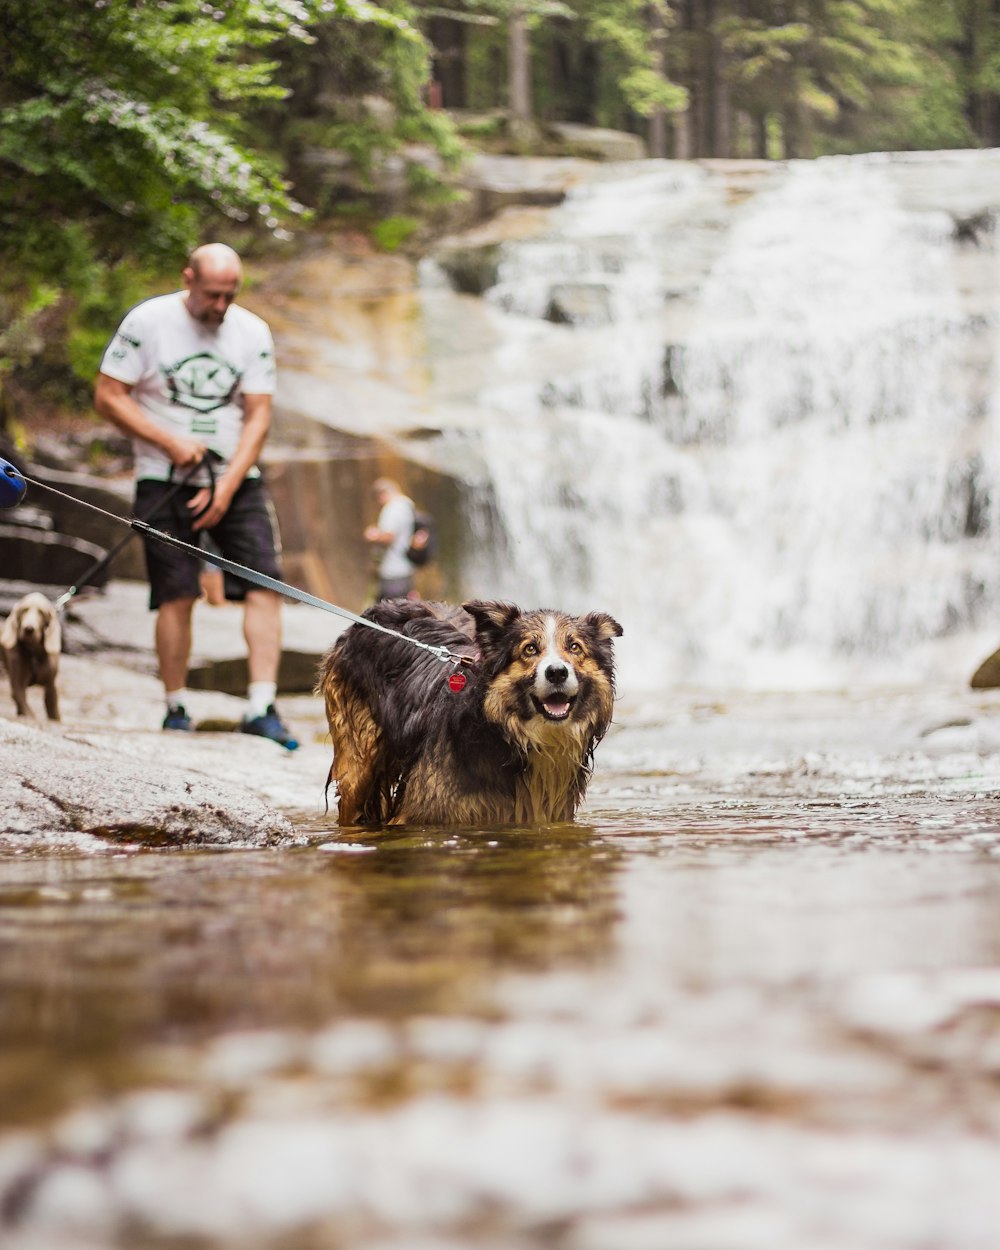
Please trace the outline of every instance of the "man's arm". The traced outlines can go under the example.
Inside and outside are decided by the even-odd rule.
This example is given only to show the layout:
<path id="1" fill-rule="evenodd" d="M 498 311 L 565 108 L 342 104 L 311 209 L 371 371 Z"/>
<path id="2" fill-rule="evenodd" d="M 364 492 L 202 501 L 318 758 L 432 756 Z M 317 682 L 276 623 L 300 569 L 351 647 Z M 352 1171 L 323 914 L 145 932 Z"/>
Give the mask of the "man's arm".
<path id="1" fill-rule="evenodd" d="M 132 386 L 99 372 L 95 387 L 94 401 L 97 412 L 123 432 L 148 442 L 161 449 L 177 467 L 186 467 L 200 462 L 206 451 L 205 445 L 192 438 L 179 436 L 163 428 L 146 415 L 131 395 Z"/>
<path id="2" fill-rule="evenodd" d="M 376 525 L 370 525 L 364 529 L 364 539 L 370 543 L 383 546 L 387 546 L 392 543 L 396 536 L 394 532 L 386 530 L 382 530 Z"/>
<path id="3" fill-rule="evenodd" d="M 272 418 L 272 395 L 259 393 L 242 395 L 244 411 L 242 431 L 238 445 L 226 469 L 217 479 L 211 505 L 194 523 L 193 530 L 207 529 L 219 523 L 250 469 L 256 464 L 268 435 Z M 205 488 L 194 496 L 188 505 L 194 513 L 207 504 L 210 492 Z"/>
<path id="4" fill-rule="evenodd" d="M 408 524 L 405 512 L 399 507 L 395 506 L 395 500 L 381 510 L 377 523 L 369 526 L 364 531 L 364 536 L 367 542 L 377 545 L 388 547 L 398 538 Z M 398 497 L 401 504 L 402 499 Z"/>

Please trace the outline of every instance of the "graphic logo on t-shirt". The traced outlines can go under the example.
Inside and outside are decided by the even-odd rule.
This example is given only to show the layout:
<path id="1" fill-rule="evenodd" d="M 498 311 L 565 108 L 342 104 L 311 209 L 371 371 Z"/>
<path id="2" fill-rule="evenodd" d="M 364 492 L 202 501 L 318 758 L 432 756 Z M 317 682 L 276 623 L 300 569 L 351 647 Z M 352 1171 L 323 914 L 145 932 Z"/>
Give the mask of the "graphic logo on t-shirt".
<path id="1" fill-rule="evenodd" d="M 165 380 L 173 403 L 203 413 L 209 413 L 232 402 L 242 376 L 226 361 L 209 353 L 201 353 L 188 357 L 165 369 Z"/>
<path id="2" fill-rule="evenodd" d="M 127 334 L 119 328 L 114 337 L 113 344 L 109 349 L 108 355 L 110 360 L 117 362 L 125 360 L 130 350 L 137 351 L 142 347 L 141 341 Z"/>

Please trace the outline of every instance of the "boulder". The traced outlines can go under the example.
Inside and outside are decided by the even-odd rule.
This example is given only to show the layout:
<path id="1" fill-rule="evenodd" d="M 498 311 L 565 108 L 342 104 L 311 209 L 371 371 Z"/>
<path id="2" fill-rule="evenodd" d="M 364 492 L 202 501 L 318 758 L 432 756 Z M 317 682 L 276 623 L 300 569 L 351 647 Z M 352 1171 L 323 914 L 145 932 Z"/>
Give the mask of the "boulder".
<path id="1" fill-rule="evenodd" d="M 497 283 L 500 254 L 500 246 L 495 244 L 487 244 L 483 246 L 461 246 L 441 249 L 434 258 L 447 276 L 452 287 L 460 293 L 480 296 Z"/>
<path id="2" fill-rule="evenodd" d="M 977 669 L 970 680 L 970 686 L 974 689 L 990 689 L 1000 687 L 1000 650 L 997 650 L 984 660 Z"/>
<path id="3" fill-rule="evenodd" d="M 560 283 L 552 286 L 546 318 L 557 324 L 586 325 L 609 325 L 613 319 L 611 288 L 604 283 Z"/>
<path id="4" fill-rule="evenodd" d="M 569 155 L 605 161 L 628 161 L 645 159 L 647 155 L 644 139 L 637 134 L 604 128 L 559 122 L 550 124 L 550 129 L 555 132 L 566 146 Z"/>
<path id="5" fill-rule="evenodd" d="M 191 689 L 218 691 L 236 696 L 244 695 L 248 682 L 248 669 L 245 657 L 206 659 L 193 663 L 188 674 L 187 686 Z M 282 650 L 278 678 L 278 690 L 279 694 L 292 693 L 312 693 L 316 685 L 317 673 L 322 656 L 321 652 Z"/>
<path id="6" fill-rule="evenodd" d="M 120 543 L 130 533 L 125 522 L 131 515 L 133 488 L 131 477 L 116 479 L 99 478 L 89 474 L 31 464 L 26 469 L 35 479 L 60 491 L 61 495 L 29 485 L 29 500 L 50 514 L 55 532 L 108 549 Z M 133 541 L 126 543 L 110 565 L 110 576 L 137 579 L 145 578 L 145 564 L 142 543 L 133 531 Z M 11 523 L 21 524 L 21 510 L 11 516 Z"/>
<path id="7" fill-rule="evenodd" d="M 65 589 L 74 583 L 99 560 L 105 556 L 105 549 L 83 539 L 30 526 L 0 524 L 0 564 L 5 578 L 32 583 L 59 584 Z M 103 585 L 108 579 L 109 571 L 106 567 L 93 581 L 93 585 Z"/>

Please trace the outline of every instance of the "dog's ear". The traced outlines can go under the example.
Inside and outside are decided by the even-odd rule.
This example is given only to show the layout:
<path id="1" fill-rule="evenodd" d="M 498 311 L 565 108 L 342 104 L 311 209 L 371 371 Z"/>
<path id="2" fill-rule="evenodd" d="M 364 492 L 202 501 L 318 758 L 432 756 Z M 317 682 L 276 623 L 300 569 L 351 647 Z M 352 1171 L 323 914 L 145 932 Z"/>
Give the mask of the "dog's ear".
<path id="1" fill-rule="evenodd" d="M 584 624 L 594 630 L 598 638 L 602 641 L 623 635 L 623 628 L 616 620 L 607 613 L 594 611 L 587 614 L 584 618 Z"/>
<path id="2" fill-rule="evenodd" d="M 50 656 L 58 656 L 61 652 L 62 639 L 59 615 L 53 605 L 46 603 L 44 611 L 44 617 L 46 622 L 43 633 L 43 643 L 45 652 Z"/>
<path id="3" fill-rule="evenodd" d="M 477 639 L 484 650 L 491 650 L 499 639 L 521 615 L 520 609 L 515 605 L 507 602 L 474 600 L 462 604 L 463 608 L 475 621 Z"/>
<path id="4" fill-rule="evenodd" d="M 16 605 L 9 614 L 0 633 L 0 647 L 7 649 L 12 649 L 17 646 L 20 615 L 19 605 Z"/>

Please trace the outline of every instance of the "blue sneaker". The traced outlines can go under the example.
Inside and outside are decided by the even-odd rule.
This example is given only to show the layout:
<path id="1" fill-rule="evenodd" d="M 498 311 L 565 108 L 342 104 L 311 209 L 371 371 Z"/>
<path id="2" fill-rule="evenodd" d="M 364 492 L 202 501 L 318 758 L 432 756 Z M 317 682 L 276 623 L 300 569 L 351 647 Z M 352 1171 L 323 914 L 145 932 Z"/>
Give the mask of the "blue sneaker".
<path id="1" fill-rule="evenodd" d="M 161 727 L 166 730 L 190 732 L 192 728 L 192 722 L 182 704 L 168 708 L 167 714 Z"/>
<path id="2" fill-rule="evenodd" d="M 290 751 L 296 750 L 299 744 L 281 720 L 273 704 L 268 706 L 265 715 L 252 718 L 244 716 L 241 726 L 241 732 L 267 738 L 277 743 Z"/>

